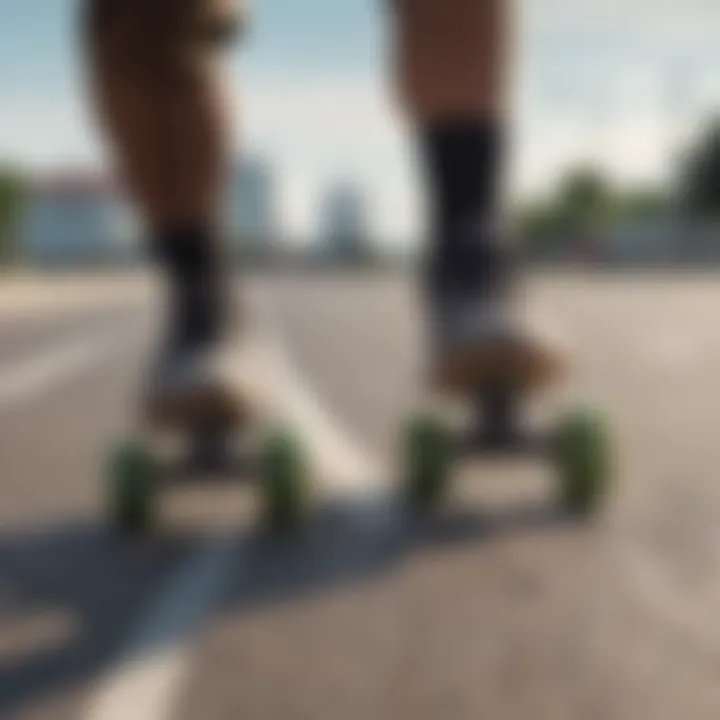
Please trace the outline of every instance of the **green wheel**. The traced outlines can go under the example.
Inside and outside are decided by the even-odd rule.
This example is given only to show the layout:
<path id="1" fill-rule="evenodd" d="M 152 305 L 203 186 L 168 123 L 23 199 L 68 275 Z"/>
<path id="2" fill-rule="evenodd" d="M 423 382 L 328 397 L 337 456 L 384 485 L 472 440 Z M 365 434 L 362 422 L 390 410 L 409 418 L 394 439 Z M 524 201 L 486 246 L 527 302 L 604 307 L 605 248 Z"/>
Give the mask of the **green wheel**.
<path id="1" fill-rule="evenodd" d="M 405 487 L 408 501 L 413 508 L 419 510 L 426 510 L 439 504 L 444 498 L 449 482 L 449 478 L 452 467 L 452 444 L 451 433 L 441 419 L 432 415 L 425 415 L 414 419 L 410 424 L 407 432 L 405 454 Z"/>
<path id="2" fill-rule="evenodd" d="M 612 470 L 612 452 L 609 428 L 603 417 L 597 413 L 586 410 L 579 410 L 569 414 L 558 423 L 553 440 L 553 453 L 558 472 L 560 502 L 567 511 L 580 516 L 589 516 L 595 512 L 608 492 Z"/>
<path id="3" fill-rule="evenodd" d="M 111 523 L 118 531 L 135 534 L 143 533 L 150 529 L 156 519 L 159 469 L 151 452 L 144 444 L 136 442 L 127 442 L 116 449 L 111 455 L 109 463 L 109 513 Z"/>
<path id="4" fill-rule="evenodd" d="M 309 461 L 302 441 L 292 429 L 287 427 L 276 427 L 270 431 L 264 441 L 261 454 L 261 469 L 264 493 L 264 508 L 266 521 L 272 529 L 285 529 L 297 525 L 306 513 L 309 497 Z"/>

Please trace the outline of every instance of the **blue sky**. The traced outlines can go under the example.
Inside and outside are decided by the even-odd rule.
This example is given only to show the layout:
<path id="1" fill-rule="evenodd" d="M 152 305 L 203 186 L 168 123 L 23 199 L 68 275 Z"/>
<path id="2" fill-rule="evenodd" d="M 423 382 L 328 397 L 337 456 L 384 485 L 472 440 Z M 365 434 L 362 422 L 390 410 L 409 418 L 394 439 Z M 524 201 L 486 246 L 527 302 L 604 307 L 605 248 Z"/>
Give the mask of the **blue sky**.
<path id="1" fill-rule="evenodd" d="M 519 8 L 515 93 L 515 144 L 509 183 L 511 195 L 544 192 L 568 165 L 582 158 L 604 164 L 621 180 L 632 182 L 662 178 L 677 143 L 720 99 L 720 47 L 717 43 L 720 21 L 713 0 L 686 0 L 682 3 L 638 0 L 523 0 Z M 282 179 L 282 200 L 286 225 L 293 231 L 312 231 L 318 194 L 335 178 L 354 178 L 368 189 L 378 235 L 398 237 L 414 236 L 421 220 L 419 190 L 413 170 L 412 143 L 393 107 L 385 80 L 383 0 L 255 0 L 252 36 L 244 48 L 235 48 L 230 59 L 236 102 L 237 148 L 250 148 L 272 158 Z M 0 155 L 33 167 L 102 163 L 102 147 L 86 112 L 76 40 L 77 0 L 0 0 Z"/>

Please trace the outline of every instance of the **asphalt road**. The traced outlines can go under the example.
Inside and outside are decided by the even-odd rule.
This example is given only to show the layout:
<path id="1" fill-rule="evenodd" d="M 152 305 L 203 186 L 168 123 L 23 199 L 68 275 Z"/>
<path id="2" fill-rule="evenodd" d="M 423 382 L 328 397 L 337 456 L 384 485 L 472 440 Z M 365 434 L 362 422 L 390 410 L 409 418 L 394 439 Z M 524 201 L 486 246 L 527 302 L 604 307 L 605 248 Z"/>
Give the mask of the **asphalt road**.
<path id="1" fill-rule="evenodd" d="M 592 403 L 604 409 L 613 424 L 618 448 L 617 488 L 603 517 L 587 527 L 571 523 L 553 511 L 551 478 L 541 463 L 468 463 L 460 474 L 449 507 L 425 522 L 411 521 L 392 500 L 398 426 L 422 397 L 415 381 L 421 364 L 418 309 L 405 279 L 346 277 L 263 278 L 247 283 L 282 342 L 294 383 L 287 402 L 296 402 L 312 443 L 337 446 L 332 457 L 339 474 L 350 464 L 360 474 L 350 495 L 338 493 L 339 477 L 324 477 L 314 516 L 302 533 L 273 539 L 256 532 L 252 483 L 180 485 L 167 494 L 160 530 L 146 541 L 121 541 L 105 530 L 102 465 L 110 441 L 133 431 L 133 394 L 157 321 L 153 303 L 130 298 L 56 317 L 50 312 L 4 317 L 0 326 L 0 718 L 174 718 L 189 720 L 232 718 L 419 718 L 716 720 L 720 713 L 717 664 L 720 659 L 720 489 L 718 485 L 720 400 L 716 371 L 720 361 L 720 286 L 715 278 L 558 276 L 533 279 L 529 293 L 534 313 L 549 317 L 570 342 L 573 371 L 563 386 L 528 409 L 534 422 L 549 422 L 567 404 Z"/>

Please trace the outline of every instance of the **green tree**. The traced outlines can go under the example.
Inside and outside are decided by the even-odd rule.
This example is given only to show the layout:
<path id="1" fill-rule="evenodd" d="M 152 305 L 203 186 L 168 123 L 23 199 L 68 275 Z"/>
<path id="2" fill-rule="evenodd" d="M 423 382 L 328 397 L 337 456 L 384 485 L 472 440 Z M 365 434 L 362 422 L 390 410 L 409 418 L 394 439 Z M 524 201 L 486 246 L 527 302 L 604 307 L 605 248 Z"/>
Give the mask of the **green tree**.
<path id="1" fill-rule="evenodd" d="M 657 218 L 666 214 L 672 203 L 667 193 L 659 189 L 650 187 L 646 188 L 642 187 L 617 195 L 613 215 L 614 219 L 625 220 L 639 220 Z"/>
<path id="2" fill-rule="evenodd" d="M 582 166 L 570 172 L 566 177 L 560 189 L 558 212 L 568 230 L 575 232 L 590 232 L 600 230 L 611 218 L 613 203 L 613 192 L 610 182 L 600 170 L 591 166 Z"/>
<path id="3" fill-rule="evenodd" d="M 612 211 L 613 191 L 609 182 L 601 172 L 592 166 L 579 166 L 568 173 L 555 194 L 548 199 L 526 204 L 519 209 L 517 216 L 518 228 L 528 252 L 532 255 L 542 256 L 565 248 L 570 244 L 578 243 L 580 237 L 590 235 L 608 222 Z"/>
<path id="4" fill-rule="evenodd" d="M 577 247 L 598 248 L 607 229 L 617 223 L 658 218 L 665 214 L 672 203 L 668 194 L 659 188 L 641 186 L 628 190 L 622 190 L 614 186 L 602 171 L 592 166 L 581 165 L 568 172 L 555 193 L 547 199 L 524 204 L 517 209 L 516 218 L 518 229 L 530 254 L 540 257 Z"/>
<path id="5" fill-rule="evenodd" d="M 716 118 L 708 124 L 707 128 L 693 144 L 689 147 L 681 164 L 678 180 L 680 185 L 680 205 L 687 213 L 710 217 L 720 217 L 720 118 Z"/>
<path id="6" fill-rule="evenodd" d="M 9 263 L 17 256 L 18 249 L 15 245 L 17 227 L 21 211 L 24 194 L 24 184 L 20 173 L 11 166 L 0 166 L 0 266 Z"/>
<path id="7" fill-rule="evenodd" d="M 562 243 L 567 229 L 565 220 L 560 213 L 556 198 L 549 201 L 537 201 L 525 204 L 518 209 L 516 216 L 517 229 L 526 247 L 531 254 L 544 254 L 558 248 Z"/>

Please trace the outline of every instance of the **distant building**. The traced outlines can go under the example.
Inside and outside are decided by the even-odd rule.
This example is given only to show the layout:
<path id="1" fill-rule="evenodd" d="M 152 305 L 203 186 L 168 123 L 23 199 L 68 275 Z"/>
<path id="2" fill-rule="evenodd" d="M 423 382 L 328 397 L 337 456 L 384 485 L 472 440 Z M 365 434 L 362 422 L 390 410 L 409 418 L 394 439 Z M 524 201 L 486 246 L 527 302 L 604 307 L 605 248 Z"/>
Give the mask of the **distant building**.
<path id="1" fill-rule="evenodd" d="M 678 219 L 669 217 L 659 217 L 646 220 L 629 221 L 617 224 L 606 231 L 603 244 L 605 259 L 612 264 L 636 266 L 676 264 L 682 260 L 684 242 L 690 240 L 688 229 Z"/>
<path id="2" fill-rule="evenodd" d="M 114 185 L 104 177 L 85 172 L 72 171 L 38 177 L 30 182 L 21 228 L 23 257 L 29 263 L 47 265 L 70 265 L 99 262 L 128 254 L 130 227 L 127 222 L 127 209 L 124 208 Z"/>
<path id="3" fill-rule="evenodd" d="M 261 252 L 270 248 L 275 243 L 278 230 L 278 217 L 275 176 L 269 164 L 260 158 L 251 158 L 238 161 L 232 170 L 228 185 L 226 216 L 227 229 L 232 241 L 245 250 Z"/>
<path id="4" fill-rule="evenodd" d="M 620 267 L 716 266 L 720 264 L 720 224 L 716 221 L 685 218 L 669 214 L 665 216 L 617 223 L 605 231 L 597 260 L 605 264 Z"/>
<path id="5" fill-rule="evenodd" d="M 368 210 L 366 197 L 358 187 L 349 183 L 333 185 L 327 192 L 321 208 L 321 220 L 320 237 L 322 251 L 338 259 L 360 259 L 366 255 L 369 233 Z"/>

